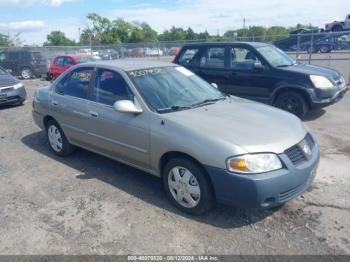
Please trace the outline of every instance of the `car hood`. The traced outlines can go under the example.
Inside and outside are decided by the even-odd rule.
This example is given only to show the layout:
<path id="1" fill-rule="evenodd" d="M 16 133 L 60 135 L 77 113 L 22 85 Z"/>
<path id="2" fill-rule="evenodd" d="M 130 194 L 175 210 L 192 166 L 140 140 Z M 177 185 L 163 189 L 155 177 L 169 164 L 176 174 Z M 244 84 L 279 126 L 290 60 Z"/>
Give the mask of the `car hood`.
<path id="1" fill-rule="evenodd" d="M 334 80 L 338 80 L 340 78 L 340 74 L 336 71 L 332 69 L 324 67 L 317 66 L 304 64 L 297 64 L 295 65 L 283 68 L 281 68 L 282 70 L 300 73 L 308 75 L 321 75 Z"/>
<path id="2" fill-rule="evenodd" d="M 250 153 L 265 152 L 272 152 L 278 154 L 284 152 L 285 150 L 298 143 L 306 136 L 307 131 L 299 119 L 293 115 L 273 107 L 243 99 L 234 97 L 206 106 L 188 110 L 164 114 L 163 117 L 177 125 L 179 125 L 183 128 L 195 133 L 202 137 L 206 137 L 210 140 L 215 140 L 228 145 L 233 145 L 238 146 Z"/>
<path id="3" fill-rule="evenodd" d="M 5 75 L 0 75 L 0 87 L 5 87 L 12 86 L 18 83 L 19 81 L 11 75 L 7 74 L 3 74 Z"/>

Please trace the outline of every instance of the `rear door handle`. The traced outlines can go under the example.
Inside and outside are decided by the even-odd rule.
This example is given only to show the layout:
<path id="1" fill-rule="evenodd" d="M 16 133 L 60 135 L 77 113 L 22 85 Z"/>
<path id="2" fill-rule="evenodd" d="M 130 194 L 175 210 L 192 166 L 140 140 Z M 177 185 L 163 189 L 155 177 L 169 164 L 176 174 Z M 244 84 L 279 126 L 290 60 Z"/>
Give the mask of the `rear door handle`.
<path id="1" fill-rule="evenodd" d="M 89 111 L 90 116 L 97 118 L 99 115 L 98 113 L 93 111 Z"/>
<path id="2" fill-rule="evenodd" d="M 51 102 L 53 106 L 58 106 L 58 102 L 57 101 L 53 101 Z"/>

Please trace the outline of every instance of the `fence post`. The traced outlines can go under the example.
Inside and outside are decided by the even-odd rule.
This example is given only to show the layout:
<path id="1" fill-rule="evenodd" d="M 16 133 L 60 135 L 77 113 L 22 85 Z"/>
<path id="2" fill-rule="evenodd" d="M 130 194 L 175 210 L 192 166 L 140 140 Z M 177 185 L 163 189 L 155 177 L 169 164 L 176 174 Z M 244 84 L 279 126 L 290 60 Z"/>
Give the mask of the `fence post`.
<path id="1" fill-rule="evenodd" d="M 298 32 L 297 37 L 297 47 L 296 60 L 298 63 L 299 57 L 300 53 L 299 55 L 300 49 L 300 35 Z"/>
<path id="2" fill-rule="evenodd" d="M 314 37 L 314 33 L 312 33 L 311 36 L 311 44 L 309 48 L 309 62 L 308 60 L 309 64 L 311 64 L 312 56 L 313 50 L 314 52 L 313 48 L 314 50 L 313 45 Z"/>

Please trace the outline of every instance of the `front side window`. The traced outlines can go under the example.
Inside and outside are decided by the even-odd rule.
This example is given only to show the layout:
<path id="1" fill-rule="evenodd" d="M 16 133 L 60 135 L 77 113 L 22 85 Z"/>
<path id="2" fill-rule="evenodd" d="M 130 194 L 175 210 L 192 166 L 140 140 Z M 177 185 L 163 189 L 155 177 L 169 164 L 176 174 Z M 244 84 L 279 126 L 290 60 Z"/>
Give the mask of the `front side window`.
<path id="1" fill-rule="evenodd" d="M 64 65 L 64 57 L 59 57 L 55 59 L 54 65 L 59 67 L 63 67 Z"/>
<path id="2" fill-rule="evenodd" d="M 254 52 L 245 48 L 239 47 L 235 47 L 231 49 L 231 68 L 235 70 L 252 70 L 254 65 L 254 63 L 260 62 L 261 63 Z"/>
<path id="3" fill-rule="evenodd" d="M 87 98 L 88 91 L 93 72 L 93 68 L 87 67 L 89 68 L 79 68 L 69 73 L 56 85 L 56 92 L 60 94 L 85 99 Z"/>
<path id="4" fill-rule="evenodd" d="M 295 64 L 295 59 L 294 61 L 291 57 L 281 50 L 273 46 L 269 45 L 265 46 L 259 47 L 257 49 L 260 54 L 273 66 L 276 67 L 281 67 L 290 66 L 294 64 Z"/>
<path id="5" fill-rule="evenodd" d="M 123 77 L 119 74 L 113 71 L 105 69 L 99 69 L 97 73 L 92 98 L 95 102 L 104 104 L 112 106 L 116 101 L 121 100 L 133 100 L 133 95 Z"/>
<path id="6" fill-rule="evenodd" d="M 199 49 L 197 48 L 188 48 L 181 54 L 178 60 L 178 63 L 182 65 L 193 64 L 194 62 L 194 60 L 199 51 Z"/>
<path id="7" fill-rule="evenodd" d="M 155 68 L 132 71 L 128 72 L 130 78 L 138 90 L 149 106 L 149 107 L 158 112 L 161 113 L 194 107 L 206 102 L 216 100 L 225 99 L 226 97 L 218 90 L 208 83 L 185 68 L 183 67 L 163 67 L 161 68 Z"/>
<path id="8" fill-rule="evenodd" d="M 206 53 L 202 58 L 201 56 L 200 65 L 201 67 L 216 68 L 224 68 L 225 66 L 225 47 L 213 47 L 208 49 Z"/>

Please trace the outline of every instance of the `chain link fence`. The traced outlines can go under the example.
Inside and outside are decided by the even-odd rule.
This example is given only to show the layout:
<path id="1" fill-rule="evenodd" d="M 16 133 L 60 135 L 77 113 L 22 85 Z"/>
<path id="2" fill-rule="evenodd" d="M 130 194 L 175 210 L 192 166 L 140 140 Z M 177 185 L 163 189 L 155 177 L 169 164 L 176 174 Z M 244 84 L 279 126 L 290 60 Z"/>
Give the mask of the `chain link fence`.
<path id="1" fill-rule="evenodd" d="M 184 44 L 210 42 L 263 42 L 273 44 L 289 54 L 298 62 L 334 68 L 342 73 L 346 78 L 350 80 L 350 31 L 336 32 L 328 32 L 306 33 L 305 32 L 295 33 L 288 36 L 276 35 L 275 36 L 267 35 L 237 37 L 225 38 L 221 37 L 202 40 L 188 41 L 155 42 L 149 43 L 136 43 L 109 45 L 68 46 L 32 47 L 0 47 L 0 67 L 3 61 L 6 57 L 5 53 L 21 50 L 25 50 L 37 52 L 41 52 L 46 62 L 48 68 L 54 57 L 62 55 L 82 53 L 92 55 L 99 59 L 105 60 L 109 60 L 131 58 L 147 58 L 158 59 L 170 62 Z"/>

